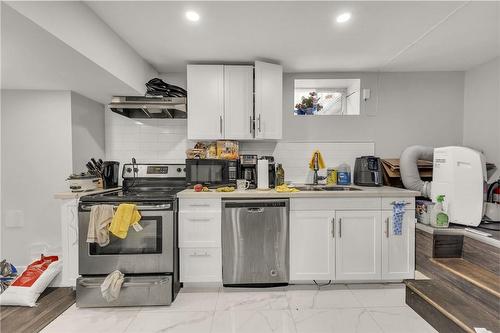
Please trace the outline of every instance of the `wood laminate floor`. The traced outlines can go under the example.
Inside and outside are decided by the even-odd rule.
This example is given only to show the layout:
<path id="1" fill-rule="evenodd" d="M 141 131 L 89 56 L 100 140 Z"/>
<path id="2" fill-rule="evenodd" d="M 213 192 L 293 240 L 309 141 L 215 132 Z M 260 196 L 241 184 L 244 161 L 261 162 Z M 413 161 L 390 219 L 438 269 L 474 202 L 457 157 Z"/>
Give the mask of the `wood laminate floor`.
<path id="1" fill-rule="evenodd" d="M 37 301 L 37 306 L 32 308 L 28 307 L 8 306 L 4 306 L 0 307 L 0 330 L 2 333 L 6 332 L 11 333 L 32 333 L 41 331 L 46 326 L 71 306 L 75 301 L 75 293 L 72 288 L 47 288 Z"/>

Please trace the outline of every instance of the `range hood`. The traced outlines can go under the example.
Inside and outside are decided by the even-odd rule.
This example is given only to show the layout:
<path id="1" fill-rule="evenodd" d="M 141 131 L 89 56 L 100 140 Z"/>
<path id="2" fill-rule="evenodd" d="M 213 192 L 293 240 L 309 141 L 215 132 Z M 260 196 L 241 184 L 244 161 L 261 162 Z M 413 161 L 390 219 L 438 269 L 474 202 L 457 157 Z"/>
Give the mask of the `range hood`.
<path id="1" fill-rule="evenodd" d="M 186 97 L 138 96 L 114 96 L 110 104 L 108 105 L 111 111 L 129 118 L 138 118 L 142 119 L 157 118 L 186 118 L 187 116 Z"/>

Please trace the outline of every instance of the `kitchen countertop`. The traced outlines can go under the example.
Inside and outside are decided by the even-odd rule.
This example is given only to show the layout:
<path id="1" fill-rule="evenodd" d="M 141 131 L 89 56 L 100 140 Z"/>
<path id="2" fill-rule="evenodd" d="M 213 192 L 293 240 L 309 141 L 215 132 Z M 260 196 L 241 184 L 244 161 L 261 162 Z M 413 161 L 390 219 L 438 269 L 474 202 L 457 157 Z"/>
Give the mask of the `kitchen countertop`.
<path id="1" fill-rule="evenodd" d="M 98 189 L 90 191 L 78 192 L 62 192 L 54 194 L 54 198 L 57 199 L 76 199 L 87 195 L 103 193 L 118 190 L 122 188 L 120 187 L 115 187 L 117 188 L 103 189 Z"/>
<path id="2" fill-rule="evenodd" d="M 380 187 L 369 187 L 353 186 L 355 185 L 349 187 L 361 189 L 360 191 L 311 191 L 289 192 L 277 192 L 273 189 L 267 191 L 255 190 L 251 190 L 228 192 L 216 192 L 215 190 L 211 190 L 211 192 L 196 192 L 192 189 L 187 189 L 177 193 L 177 198 L 207 198 L 289 198 L 319 198 L 352 197 L 412 197 L 419 196 L 421 192 L 386 186 Z"/>

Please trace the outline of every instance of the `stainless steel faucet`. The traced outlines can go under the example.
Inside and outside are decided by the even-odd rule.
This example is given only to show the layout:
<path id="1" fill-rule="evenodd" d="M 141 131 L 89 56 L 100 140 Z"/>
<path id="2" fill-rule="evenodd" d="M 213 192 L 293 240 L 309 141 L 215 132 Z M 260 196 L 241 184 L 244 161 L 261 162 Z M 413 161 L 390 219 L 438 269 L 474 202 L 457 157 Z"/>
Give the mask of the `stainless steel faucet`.
<path id="1" fill-rule="evenodd" d="M 326 177 L 318 175 L 319 165 L 319 153 L 317 152 L 315 152 L 313 158 L 313 172 L 314 170 L 313 177 L 313 185 L 318 185 L 318 181 L 326 179 Z"/>

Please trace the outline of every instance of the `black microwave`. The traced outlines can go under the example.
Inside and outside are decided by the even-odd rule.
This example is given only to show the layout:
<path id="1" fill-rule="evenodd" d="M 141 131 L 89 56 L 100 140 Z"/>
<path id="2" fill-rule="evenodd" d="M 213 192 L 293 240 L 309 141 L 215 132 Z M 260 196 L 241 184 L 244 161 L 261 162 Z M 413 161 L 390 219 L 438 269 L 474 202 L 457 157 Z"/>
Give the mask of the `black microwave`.
<path id="1" fill-rule="evenodd" d="M 186 182 L 188 186 L 192 186 L 196 184 L 201 184 L 208 187 L 214 187 L 228 185 L 235 185 L 238 174 L 238 160 L 207 159 L 186 159 Z"/>

